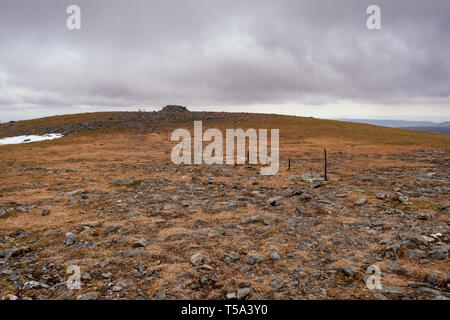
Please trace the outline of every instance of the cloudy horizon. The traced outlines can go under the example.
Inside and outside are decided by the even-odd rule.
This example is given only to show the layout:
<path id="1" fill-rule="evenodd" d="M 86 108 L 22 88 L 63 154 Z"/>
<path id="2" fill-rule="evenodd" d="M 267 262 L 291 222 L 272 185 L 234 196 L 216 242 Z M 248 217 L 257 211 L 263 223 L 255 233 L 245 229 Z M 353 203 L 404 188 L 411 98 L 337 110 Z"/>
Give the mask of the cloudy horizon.
<path id="1" fill-rule="evenodd" d="M 100 111 L 158 110 L 166 104 L 178 104 L 188 106 L 190 110 L 275 113 L 326 118 L 359 118 L 432 121 L 441 122 L 450 120 L 450 19 L 450 2 L 446 0 L 432 0 L 428 2 L 417 0 L 378 1 L 354 0 L 337 1 L 329 0 L 308 1 L 294 0 L 235 0 L 221 1 L 213 0 L 131 1 L 46 0 L 38 1 L 0 0 L 0 121 L 21 120 L 60 114 Z M 366 26 L 366 8 L 374 3 L 381 7 L 382 29 L 369 31 Z M 66 25 L 66 8 L 73 3 L 81 7 L 81 30 L 67 30 Z"/>

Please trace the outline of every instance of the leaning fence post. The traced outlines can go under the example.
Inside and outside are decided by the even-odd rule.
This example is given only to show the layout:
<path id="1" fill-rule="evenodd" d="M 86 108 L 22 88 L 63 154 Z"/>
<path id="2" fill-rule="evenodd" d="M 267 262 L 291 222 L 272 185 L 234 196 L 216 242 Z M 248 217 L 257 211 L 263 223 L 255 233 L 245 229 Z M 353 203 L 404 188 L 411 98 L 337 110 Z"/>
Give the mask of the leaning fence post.
<path id="1" fill-rule="evenodd" d="M 291 167 L 291 160 L 289 156 L 288 161 L 288 171 L 290 171 Z"/>
<path id="2" fill-rule="evenodd" d="M 324 180 L 327 181 L 327 152 L 325 148 L 324 151 Z"/>

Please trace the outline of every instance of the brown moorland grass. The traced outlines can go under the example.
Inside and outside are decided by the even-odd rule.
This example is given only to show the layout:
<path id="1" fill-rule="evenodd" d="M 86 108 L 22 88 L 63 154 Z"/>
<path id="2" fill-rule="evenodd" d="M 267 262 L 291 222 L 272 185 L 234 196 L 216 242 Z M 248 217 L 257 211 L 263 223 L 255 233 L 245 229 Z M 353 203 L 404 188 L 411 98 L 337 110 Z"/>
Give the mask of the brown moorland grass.
<path id="1" fill-rule="evenodd" d="M 225 113 L 210 113 L 191 112 L 190 115 L 193 120 L 198 116 L 198 120 L 203 120 L 203 127 L 232 128 L 280 128 L 280 138 L 286 138 L 301 141 L 308 138 L 333 138 L 351 140 L 357 142 L 388 145 L 413 145 L 417 146 L 424 145 L 430 147 L 450 147 L 450 135 L 422 132 L 357 123 L 294 116 L 276 115 L 269 114 L 229 113 L 230 119 L 218 122 L 214 120 L 216 115 L 225 115 Z M 55 127 L 73 123 L 79 123 L 85 121 L 96 120 L 100 121 L 112 117 L 118 117 L 125 112 L 97 112 L 93 113 L 86 113 L 55 116 L 15 122 L 7 125 L 9 135 L 26 130 L 33 130 L 37 128 Z M 174 123 L 171 123 L 169 129 L 174 129 L 179 126 L 189 128 L 193 128 L 193 123 L 187 122 L 182 118 Z M 4 137 L 6 133 L 4 123 L 0 128 L 0 137 Z"/>
<path id="2" fill-rule="evenodd" d="M 368 239 L 370 235 L 353 228 L 363 220 L 356 210 L 346 212 L 330 207 L 312 212 L 315 223 L 307 233 L 294 235 L 280 234 L 280 230 L 291 226 L 282 220 L 296 210 L 294 205 L 286 207 L 286 212 L 280 213 L 263 210 L 251 203 L 234 211 L 212 214 L 195 205 L 203 203 L 200 197 L 191 199 L 194 209 L 184 209 L 167 213 L 162 209 L 158 216 L 144 215 L 126 218 L 130 204 L 116 201 L 120 198 L 105 198 L 107 202 L 93 200 L 90 206 L 68 205 L 69 196 L 64 193 L 79 189 L 107 192 L 117 191 L 119 195 L 136 187 L 117 187 L 109 185 L 112 180 L 128 177 L 151 181 L 163 178 L 170 181 L 205 181 L 210 168 L 198 167 L 174 167 L 170 161 L 170 151 L 173 144 L 165 140 L 164 133 L 140 133 L 114 128 L 72 134 L 56 140 L 16 145 L 0 146 L 0 203 L 38 204 L 49 200 L 52 204 L 50 216 L 42 216 L 43 204 L 29 212 L 15 211 L 0 219 L 0 236 L 13 235 L 18 229 L 33 233 L 32 250 L 39 250 L 39 262 L 64 260 L 64 267 L 72 263 L 79 263 L 85 271 L 108 259 L 120 259 L 116 251 L 125 251 L 120 247 L 105 248 L 101 247 L 72 250 L 62 244 L 65 232 L 74 232 L 83 240 L 101 243 L 114 240 L 115 235 L 105 236 L 105 229 L 113 223 L 119 223 L 130 232 L 123 236 L 128 245 L 143 236 L 156 241 L 146 247 L 146 253 L 141 259 L 146 266 L 161 272 L 162 276 L 153 283 L 140 284 L 150 297 L 163 288 L 177 281 L 179 275 L 187 271 L 196 272 L 189 261 L 190 254 L 200 251 L 213 260 L 226 285 L 231 285 L 230 278 L 236 283 L 249 281 L 244 275 L 219 263 L 225 252 L 246 252 L 267 257 L 272 249 L 277 249 L 284 259 L 273 264 L 274 275 L 263 276 L 257 266 L 255 274 L 260 281 L 252 281 L 252 285 L 260 295 L 267 297 L 271 295 L 269 282 L 284 274 L 295 274 L 297 266 L 303 264 L 301 280 L 318 273 L 317 267 L 308 266 L 308 262 L 317 259 L 318 252 L 304 247 L 296 249 L 312 233 L 334 250 L 330 255 L 337 255 L 340 259 L 322 268 L 329 270 L 350 264 L 364 271 L 364 259 L 367 249 L 347 249 L 344 244 L 333 245 L 331 238 L 339 236 L 339 232 L 347 232 L 349 238 L 358 235 L 359 239 L 369 242 L 370 250 L 382 249 L 381 245 Z M 356 198 L 366 197 L 373 208 L 382 201 L 375 199 L 374 194 L 379 191 L 392 192 L 392 185 L 385 178 L 367 187 L 354 175 L 362 175 L 369 169 L 377 172 L 390 171 L 437 170 L 436 165 L 402 157 L 416 150 L 450 149 L 450 140 L 448 136 L 350 123 L 287 116 L 243 114 L 235 120 L 218 123 L 212 119 L 204 120 L 204 128 L 280 128 L 280 155 L 282 163 L 278 175 L 270 178 L 260 177 L 259 185 L 253 187 L 251 179 L 240 181 L 247 189 L 243 194 L 250 197 L 251 191 L 261 186 L 276 188 L 279 192 L 293 183 L 289 175 L 310 171 L 321 172 L 323 148 L 329 149 L 330 179 L 337 179 L 324 188 L 331 188 L 337 192 L 348 192 L 348 197 L 340 203 L 351 209 Z M 247 226 L 248 233 L 233 233 L 231 237 L 213 237 L 189 242 L 183 247 L 184 240 L 165 241 L 170 235 L 193 232 L 190 226 L 198 220 L 207 221 L 218 227 L 227 224 L 233 225 L 256 213 L 275 219 L 269 225 Z M 449 272 L 448 261 L 435 261 L 423 267 L 415 260 L 401 260 L 401 264 L 411 281 L 422 281 L 427 273 L 445 274 Z M 362 283 L 349 288 L 343 287 L 327 288 L 329 298 L 361 298 L 360 292 L 369 295 Z M 394 216 L 386 216 L 380 237 L 396 237 L 390 230 L 397 223 Z M 433 200 L 414 199 L 414 208 L 440 212 Z M 232 195 L 235 176 L 224 176 L 215 177 L 217 184 L 224 183 Z M 405 286 L 405 276 L 389 275 L 383 282 L 392 285 Z M 114 206 L 125 210 L 118 215 L 98 216 L 103 207 Z M 172 187 L 155 187 L 150 196 L 164 192 L 168 199 L 177 192 Z M 128 276 L 121 265 L 112 265 L 111 270 L 118 281 Z M 436 218 L 429 223 L 448 225 L 449 217 L 436 213 Z M 245 177 L 251 169 L 244 166 L 233 166 L 231 170 Z M 278 236 L 285 238 L 292 237 L 290 242 L 278 244 L 266 239 Z M 80 228 L 87 225 L 98 230 L 97 237 L 87 234 Z M 199 291 L 195 298 L 212 298 L 212 293 Z M 92 285 L 106 291 L 103 281 L 93 280 Z M 353 188 L 347 191 L 341 189 L 358 184 L 366 193 Z M 286 169 L 287 157 L 293 158 L 291 172 Z M 408 176 L 398 182 L 410 185 L 414 183 Z M 15 244 L 27 245 L 29 238 L 15 240 Z M 179 125 L 191 129 L 194 124 L 190 121 Z M 317 294 L 309 294 L 302 298 L 324 298 Z M 259 227 L 259 236 L 255 237 L 250 231 Z M 384 273 L 387 262 L 383 261 L 381 266 Z M 158 166 L 170 169 L 157 171 Z M 130 298 L 136 297 L 132 291 Z"/>

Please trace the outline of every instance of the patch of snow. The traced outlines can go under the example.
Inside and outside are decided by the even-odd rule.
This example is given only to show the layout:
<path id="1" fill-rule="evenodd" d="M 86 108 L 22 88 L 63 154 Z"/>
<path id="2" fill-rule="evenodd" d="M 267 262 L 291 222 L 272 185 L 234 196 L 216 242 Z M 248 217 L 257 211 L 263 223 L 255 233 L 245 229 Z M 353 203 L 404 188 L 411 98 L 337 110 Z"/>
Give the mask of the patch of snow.
<path id="1" fill-rule="evenodd" d="M 18 144 L 25 143 L 34 142 L 38 141 L 51 140 L 63 137 L 63 134 L 54 133 L 52 134 L 46 134 L 42 136 L 36 135 L 25 135 L 0 139 L 0 145 Z"/>

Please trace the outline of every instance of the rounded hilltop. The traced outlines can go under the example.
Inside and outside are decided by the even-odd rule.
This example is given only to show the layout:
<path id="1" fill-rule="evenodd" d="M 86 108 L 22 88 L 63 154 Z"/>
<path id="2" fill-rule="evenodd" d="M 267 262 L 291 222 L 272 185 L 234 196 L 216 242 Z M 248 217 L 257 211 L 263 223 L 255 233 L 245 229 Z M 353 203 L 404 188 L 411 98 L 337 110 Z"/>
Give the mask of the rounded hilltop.
<path id="1" fill-rule="evenodd" d="M 166 106 L 162 108 L 163 109 L 158 112 L 167 113 L 174 113 L 187 112 L 191 112 L 186 108 L 188 107 L 177 105 L 166 105 Z"/>

